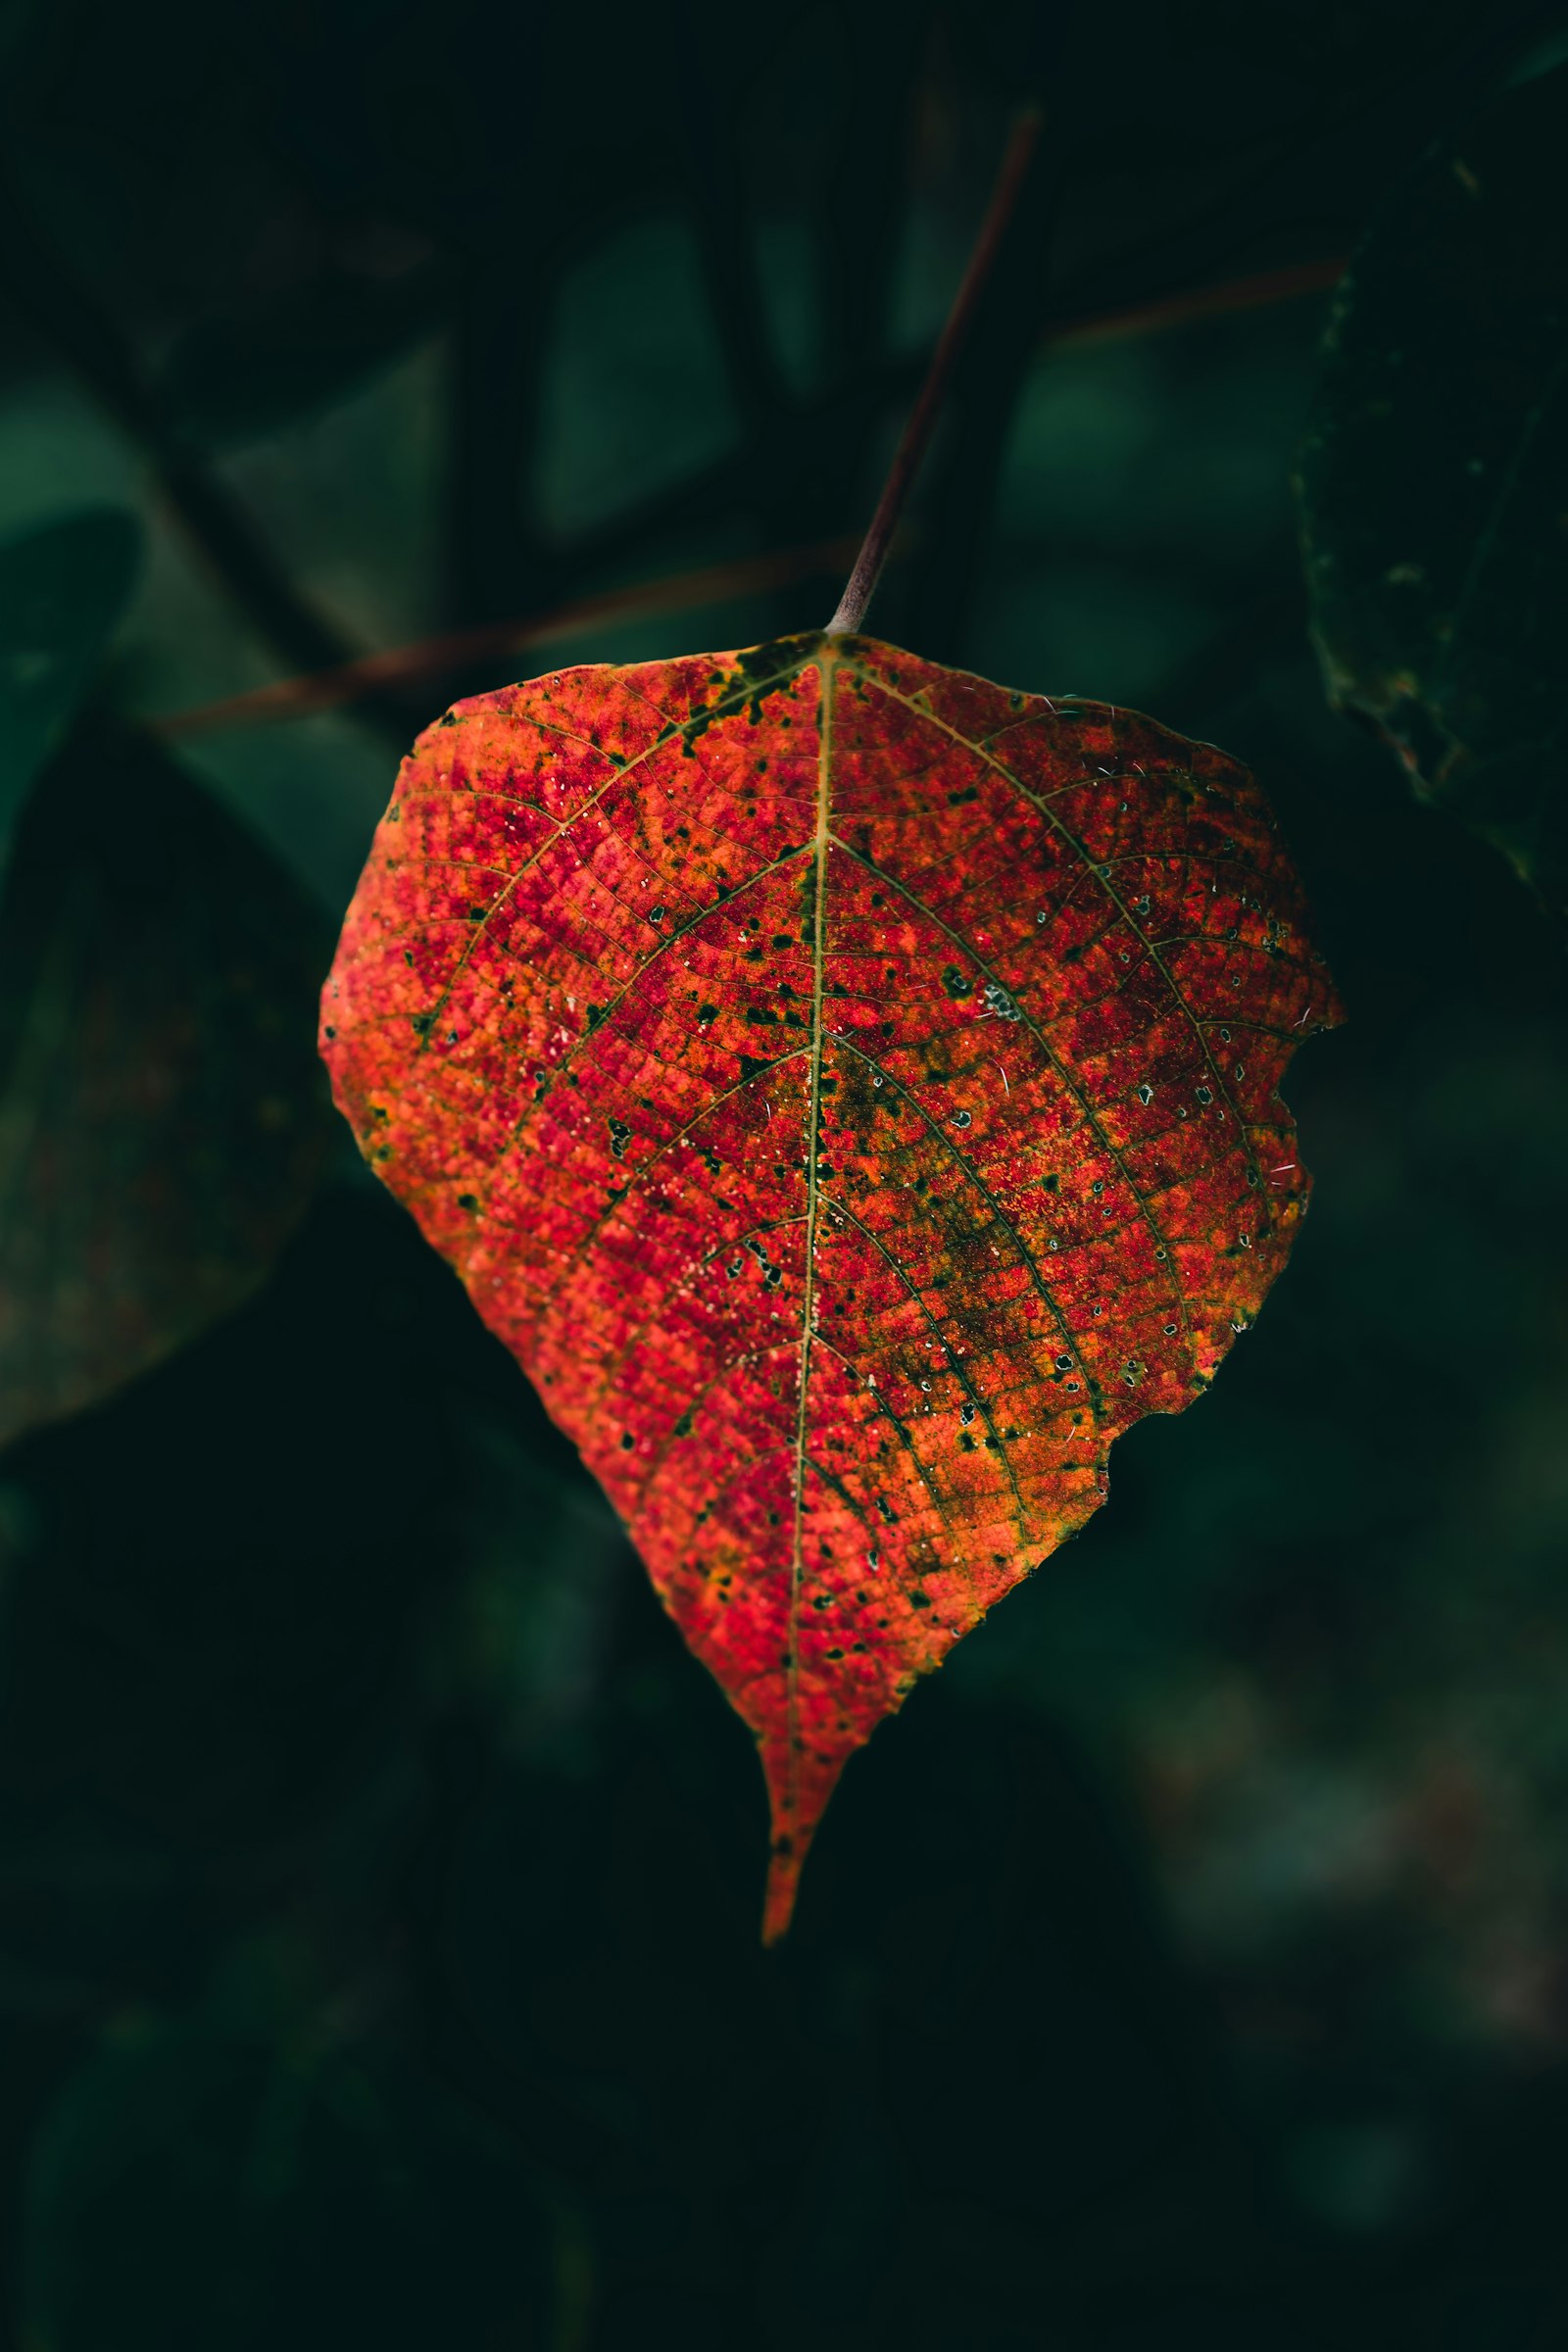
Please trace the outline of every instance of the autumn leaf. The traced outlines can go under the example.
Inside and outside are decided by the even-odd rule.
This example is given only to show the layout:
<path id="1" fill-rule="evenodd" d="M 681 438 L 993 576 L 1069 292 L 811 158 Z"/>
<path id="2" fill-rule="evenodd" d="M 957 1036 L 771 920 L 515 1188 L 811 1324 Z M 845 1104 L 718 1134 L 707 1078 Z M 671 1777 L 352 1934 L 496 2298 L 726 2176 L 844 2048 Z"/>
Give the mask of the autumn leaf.
<path id="1" fill-rule="evenodd" d="M 581 666 L 460 704 L 419 739 L 377 834 L 323 998 L 322 1053 L 365 1154 L 453 1264 L 622 1514 L 665 1604 L 759 1739 L 775 1819 L 765 1934 L 783 1932 L 809 1838 L 847 1757 L 967 1630 L 1099 1507 L 1110 1440 L 1146 1412 L 1178 1410 L 1202 1389 L 1282 1266 L 1308 1189 L 1277 1084 L 1294 1047 L 1337 1011 L 1268 810 L 1242 767 L 1129 711 L 1019 695 L 861 637 L 827 635 L 635 667 Z"/>

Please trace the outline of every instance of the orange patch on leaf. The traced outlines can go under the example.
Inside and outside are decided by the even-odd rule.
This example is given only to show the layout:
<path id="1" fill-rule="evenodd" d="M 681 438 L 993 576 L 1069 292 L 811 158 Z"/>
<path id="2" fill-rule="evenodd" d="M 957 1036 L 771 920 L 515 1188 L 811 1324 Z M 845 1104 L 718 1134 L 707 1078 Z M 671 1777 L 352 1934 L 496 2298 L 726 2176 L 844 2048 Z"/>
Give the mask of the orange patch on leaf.
<path id="1" fill-rule="evenodd" d="M 1100 1505 L 1109 1441 L 1146 1412 L 1178 1410 L 1200 1391 L 1281 1269 L 1308 1189 L 1277 1084 L 1295 1045 L 1338 1016 L 1330 980 L 1306 942 L 1299 893 L 1263 800 L 1239 764 L 1129 711 L 1019 695 L 863 638 L 795 637 L 746 653 L 567 670 L 461 704 L 418 740 L 376 836 L 323 998 L 322 1053 L 361 1146 L 534 1381 L 626 1523 L 665 1604 L 759 1739 L 775 1823 L 763 1933 L 787 1927 L 805 1851 L 845 1760 L 958 1639 Z"/>

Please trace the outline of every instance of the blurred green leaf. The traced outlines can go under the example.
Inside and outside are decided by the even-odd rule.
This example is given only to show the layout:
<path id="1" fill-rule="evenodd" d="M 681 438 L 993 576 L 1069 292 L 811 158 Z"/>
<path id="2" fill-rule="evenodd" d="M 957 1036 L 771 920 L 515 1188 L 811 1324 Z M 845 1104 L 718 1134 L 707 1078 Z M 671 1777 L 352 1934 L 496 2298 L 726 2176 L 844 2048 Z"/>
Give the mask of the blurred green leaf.
<path id="1" fill-rule="evenodd" d="M 0 918 L 0 1440 L 84 1406 L 158 1360 L 241 1300 L 262 1278 L 309 1203 L 330 1130 L 313 1060 L 314 1000 L 325 951 L 317 910 L 264 850 L 151 744 L 97 731 L 78 738 L 24 815 Z"/>
<path id="2" fill-rule="evenodd" d="M 1436 147 L 1380 211 L 1342 286 L 1298 471 L 1314 629 L 1332 702 L 1371 722 L 1403 760 L 1422 794 L 1445 805 L 1501 849 L 1557 911 L 1568 906 L 1568 741 L 1561 679 L 1568 597 L 1568 68 L 1501 94 L 1459 133 Z"/>
<path id="3" fill-rule="evenodd" d="M 62 739 L 71 717 L 89 690 L 100 656 L 132 592 L 141 557 L 141 528 L 131 514 L 106 507 L 90 509 L 0 541 L 0 851 L 40 767 Z"/>

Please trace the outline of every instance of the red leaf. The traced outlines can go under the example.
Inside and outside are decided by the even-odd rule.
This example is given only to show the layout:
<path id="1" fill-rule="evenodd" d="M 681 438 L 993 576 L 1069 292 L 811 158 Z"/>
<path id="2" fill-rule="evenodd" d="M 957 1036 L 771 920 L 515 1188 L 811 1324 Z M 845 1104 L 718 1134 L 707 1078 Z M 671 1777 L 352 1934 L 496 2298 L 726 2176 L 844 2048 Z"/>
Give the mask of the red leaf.
<path id="1" fill-rule="evenodd" d="M 951 1645 L 1099 1506 L 1109 1440 L 1146 1412 L 1177 1410 L 1199 1393 L 1280 1271 L 1308 1188 L 1276 1085 L 1295 1044 L 1337 1014 L 1274 824 L 1246 770 L 1132 712 L 1012 694 L 863 638 L 801 636 L 742 654 L 569 670 L 462 704 L 419 739 L 377 835 L 324 996 L 323 1053 L 362 1147 L 531 1376 L 622 1515 L 668 1608 L 760 1740 L 775 1819 L 765 1934 L 785 1929 L 805 1849 L 845 1760 Z"/>

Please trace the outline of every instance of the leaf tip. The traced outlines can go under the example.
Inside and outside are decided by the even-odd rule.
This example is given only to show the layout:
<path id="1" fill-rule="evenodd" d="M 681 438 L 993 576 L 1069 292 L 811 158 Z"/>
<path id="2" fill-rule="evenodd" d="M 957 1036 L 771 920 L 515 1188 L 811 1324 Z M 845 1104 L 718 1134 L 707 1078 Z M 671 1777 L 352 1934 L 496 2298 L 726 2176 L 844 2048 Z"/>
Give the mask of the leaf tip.
<path id="1" fill-rule="evenodd" d="M 770 1850 L 762 1916 L 761 1940 L 764 1947 L 772 1947 L 783 1939 L 792 1923 L 804 1857 L 804 1847 L 788 1834 L 775 1836 Z"/>

